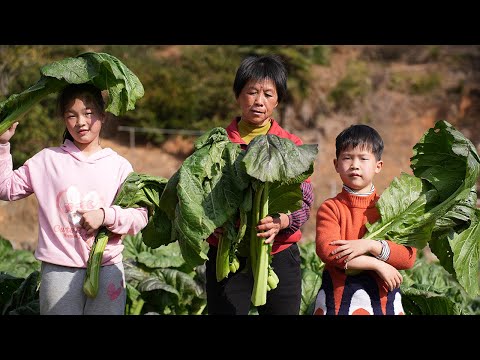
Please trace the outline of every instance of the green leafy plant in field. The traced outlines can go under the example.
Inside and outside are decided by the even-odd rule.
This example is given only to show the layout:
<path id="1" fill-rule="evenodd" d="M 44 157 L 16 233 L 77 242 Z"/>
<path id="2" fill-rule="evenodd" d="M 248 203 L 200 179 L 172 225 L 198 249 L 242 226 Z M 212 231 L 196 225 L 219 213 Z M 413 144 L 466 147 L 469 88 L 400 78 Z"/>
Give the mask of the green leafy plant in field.
<path id="1" fill-rule="evenodd" d="M 40 278 L 40 262 L 35 259 L 32 252 L 24 250 L 15 250 L 9 241 L 0 236 L 0 315 L 10 315 L 21 314 L 32 315 L 39 314 L 39 295 L 38 290 Z"/>
<path id="2" fill-rule="evenodd" d="M 315 241 L 309 241 L 305 242 L 299 243 L 300 254 L 301 258 L 302 284 L 302 289 L 300 310 L 299 315 L 312 315 L 314 310 L 317 295 L 322 283 L 322 274 L 325 264 L 320 259 L 316 253 L 316 246 Z"/>
<path id="3" fill-rule="evenodd" d="M 10 242 L 0 236 L 0 272 L 4 272 L 19 278 L 24 278 L 28 276 L 31 272 L 36 270 L 39 271 L 40 269 L 40 261 L 36 260 L 32 252 L 25 250 L 15 250 Z"/>
<path id="4" fill-rule="evenodd" d="M 2 315 L 36 315 L 40 314 L 39 299 L 40 271 L 35 270 L 24 279 L 22 278 L 15 278 L 8 274 L 0 272 L 0 288 L 2 291 L 2 295 L 0 298 L 0 308 L 3 308 L 1 312 Z"/>
<path id="5" fill-rule="evenodd" d="M 141 232 L 136 235 L 125 237 L 124 242 L 125 248 L 123 253 L 127 292 L 126 315 L 150 314 L 169 315 L 197 315 L 204 314 L 206 310 L 205 275 L 205 266 L 192 267 L 187 265 L 182 256 L 178 242 L 174 242 L 156 249 L 152 249 L 144 244 Z"/>
<path id="6" fill-rule="evenodd" d="M 134 236 L 129 235 L 124 238 L 125 249 L 123 253 L 127 293 L 126 314 L 131 315 L 153 314 L 166 315 L 184 314 L 185 315 L 206 314 L 205 273 L 205 265 L 194 268 L 187 265 L 183 259 L 178 241 L 154 250 L 144 244 L 141 233 Z M 428 262 L 420 253 L 413 268 L 402 272 L 404 280 L 401 286 L 404 308 L 407 315 L 427 315 L 480 314 L 480 297 L 473 298 L 467 294 L 454 278 L 437 262 Z M 30 270 L 30 274 L 20 277 L 14 276 L 6 272 L 0 272 L 0 315 L 39 315 L 38 289 L 40 279 L 38 270 Z M 299 243 L 302 274 L 302 298 L 300 315 L 309 315 L 313 313 L 315 299 L 321 284 L 321 275 L 324 265 L 315 253 L 315 241 Z M 20 260 L 24 254 L 23 250 L 13 250 L 6 239 L 0 242 L 0 249 L 10 249 L 0 255 L 0 263 L 15 261 L 18 252 Z M 32 269 L 36 269 L 41 264 L 37 261 Z M 251 314 L 255 314 L 255 308 L 252 308 Z"/>
<path id="7" fill-rule="evenodd" d="M 412 269 L 402 271 L 403 281 L 401 287 L 403 307 L 407 315 L 480 315 L 480 296 L 473 297 L 466 293 L 464 289 L 458 282 L 452 274 L 448 273 L 442 265 L 437 261 L 428 261 L 420 252 Z"/>

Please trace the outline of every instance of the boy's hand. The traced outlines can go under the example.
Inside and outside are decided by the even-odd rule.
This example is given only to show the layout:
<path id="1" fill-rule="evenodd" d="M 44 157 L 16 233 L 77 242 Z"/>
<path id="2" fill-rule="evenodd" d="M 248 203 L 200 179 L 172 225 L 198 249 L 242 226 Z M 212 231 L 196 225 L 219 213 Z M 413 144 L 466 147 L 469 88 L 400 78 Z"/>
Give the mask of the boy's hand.
<path id="1" fill-rule="evenodd" d="M 396 268 L 389 264 L 381 261 L 379 261 L 378 266 L 376 271 L 379 276 L 385 281 L 387 287 L 391 291 L 396 288 L 399 288 L 402 282 L 403 282 L 403 278 L 399 271 Z"/>
<path id="2" fill-rule="evenodd" d="M 329 254 L 336 257 L 337 260 L 343 258 L 345 263 L 358 256 L 370 253 L 372 240 L 364 239 L 360 239 L 356 240 L 336 240 L 330 243 L 330 244 L 338 247 Z"/>
<path id="3" fill-rule="evenodd" d="M 4 133 L 0 135 L 0 144 L 6 144 L 12 138 L 15 133 L 16 127 L 18 126 L 19 122 L 14 122 L 11 127 L 7 129 Z"/>

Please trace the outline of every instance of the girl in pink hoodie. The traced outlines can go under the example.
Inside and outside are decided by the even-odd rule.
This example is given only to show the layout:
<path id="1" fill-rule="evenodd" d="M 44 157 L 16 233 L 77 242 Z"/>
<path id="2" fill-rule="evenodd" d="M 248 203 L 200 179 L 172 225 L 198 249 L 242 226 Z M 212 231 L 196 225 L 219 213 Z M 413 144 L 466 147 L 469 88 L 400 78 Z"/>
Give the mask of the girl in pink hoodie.
<path id="1" fill-rule="evenodd" d="M 19 122 L 14 123 L 0 138 L 0 200 L 12 201 L 21 199 L 35 193 L 39 206 L 39 236 L 35 256 L 41 263 L 40 314 L 124 314 L 126 298 L 121 235 L 138 233 L 148 223 L 147 210 L 143 208 L 122 208 L 112 204 L 121 185 L 133 169 L 130 162 L 109 148 L 102 148 L 99 137 L 100 131 L 105 120 L 104 101 L 100 90 L 91 84 L 72 84 L 65 87 L 58 97 L 59 112 L 66 125 L 63 144 L 58 147 L 45 148 L 26 161 L 24 165 L 14 171 L 9 141 L 15 132 Z M 90 250 L 97 231 L 102 225 L 113 233 L 104 251 L 99 280 L 99 290 L 96 298 L 88 298 L 82 290 Z"/>

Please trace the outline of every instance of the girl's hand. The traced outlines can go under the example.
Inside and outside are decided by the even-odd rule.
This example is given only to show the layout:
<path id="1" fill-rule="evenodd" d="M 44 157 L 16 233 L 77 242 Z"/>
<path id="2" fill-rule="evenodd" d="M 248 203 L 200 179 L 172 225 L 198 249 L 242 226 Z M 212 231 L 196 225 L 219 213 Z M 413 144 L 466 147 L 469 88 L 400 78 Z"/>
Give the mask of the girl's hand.
<path id="1" fill-rule="evenodd" d="M 0 135 L 0 144 L 6 144 L 12 138 L 19 123 L 20 122 L 14 122 L 11 127 L 4 132 L 4 133 Z"/>
<path id="2" fill-rule="evenodd" d="M 77 210 L 78 214 L 83 214 L 81 220 L 80 218 L 79 225 L 84 229 L 85 229 L 88 235 L 92 235 L 99 228 L 103 225 L 105 214 L 104 210 L 101 208 L 94 210 Z"/>
<path id="3" fill-rule="evenodd" d="M 287 214 L 281 213 L 276 213 L 278 214 L 269 215 L 259 221 L 259 225 L 257 227 L 258 232 L 257 235 L 259 237 L 268 238 L 264 242 L 265 244 L 269 244 L 273 242 L 275 237 L 282 229 L 286 228 L 289 224 L 289 219 Z"/>
<path id="4" fill-rule="evenodd" d="M 336 240 L 330 243 L 330 244 L 338 247 L 329 254 L 336 257 L 334 259 L 339 259 L 343 258 L 345 263 L 354 258 L 358 256 L 370 253 L 371 245 L 372 240 L 362 239 L 356 240 Z"/>
<path id="5" fill-rule="evenodd" d="M 399 271 L 390 264 L 380 261 L 378 267 L 376 271 L 379 276 L 384 280 L 387 287 L 391 292 L 395 288 L 399 288 L 402 282 L 403 282 L 403 278 Z"/>

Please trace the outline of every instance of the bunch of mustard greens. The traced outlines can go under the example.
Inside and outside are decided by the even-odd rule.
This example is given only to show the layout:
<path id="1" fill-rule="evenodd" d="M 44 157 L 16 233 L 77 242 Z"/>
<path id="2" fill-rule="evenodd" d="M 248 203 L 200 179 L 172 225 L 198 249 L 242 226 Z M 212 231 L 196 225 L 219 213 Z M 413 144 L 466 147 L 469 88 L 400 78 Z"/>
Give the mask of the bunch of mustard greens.
<path id="1" fill-rule="evenodd" d="M 36 83 L 21 93 L 12 95 L 0 103 L 0 134 L 3 134 L 6 130 L 35 104 L 50 94 L 61 91 L 67 84 L 75 84 L 90 83 L 102 90 L 108 90 L 108 96 L 106 110 L 115 115 L 122 115 L 127 111 L 135 108 L 135 102 L 144 95 L 143 85 L 134 73 L 115 57 L 106 53 L 86 52 L 75 57 L 63 59 L 44 66 L 40 70 L 41 77 Z"/>
<path id="2" fill-rule="evenodd" d="M 302 192 L 299 185 L 313 173 L 313 165 L 317 152 L 317 145 L 304 145 L 298 146 L 288 139 L 283 139 L 275 135 L 260 135 L 253 140 L 245 151 L 230 141 L 224 128 L 218 127 L 210 130 L 196 140 L 194 153 L 185 160 L 178 171 L 170 178 L 160 198 L 160 210 L 153 215 L 153 228 L 161 236 L 149 237 L 155 242 L 144 241 L 146 245 L 154 248 L 178 240 L 183 257 L 191 267 L 203 264 L 207 258 L 205 246 L 205 240 L 219 227 L 223 228 L 216 259 L 218 282 L 238 269 L 238 255 L 247 257 L 254 276 L 254 289 L 252 293 L 252 303 L 256 306 L 265 304 L 267 291 L 276 287 L 278 278 L 270 266 L 270 255 L 271 245 L 265 245 L 263 239 L 257 237 L 255 227 L 260 219 L 270 214 L 279 212 L 288 213 L 300 209 L 302 202 Z"/>
<path id="3" fill-rule="evenodd" d="M 164 189 L 168 179 L 139 173 L 131 172 L 123 183 L 114 201 L 113 205 L 117 205 L 126 208 L 147 207 L 149 219 L 151 219 L 159 205 L 160 196 Z M 111 233 L 106 227 L 101 227 L 98 232 L 93 243 L 89 256 L 86 274 L 84 281 L 83 289 L 86 295 L 92 298 L 97 296 L 99 283 L 99 273 L 105 248 Z M 144 240 L 148 242 L 154 241 L 148 238 L 148 231 L 145 235 L 142 233 Z M 152 226 L 150 221 L 146 228 Z M 155 237 L 155 233 L 149 232 L 151 234 Z"/>
<path id="4" fill-rule="evenodd" d="M 388 239 L 400 244 L 407 245 L 422 249 L 428 244 L 432 251 L 438 258 L 441 265 L 456 279 L 470 296 L 479 296 L 480 222 L 480 210 L 476 206 L 477 199 L 476 184 L 479 178 L 480 166 L 480 159 L 474 145 L 450 124 L 441 119 L 421 137 L 420 141 L 413 147 L 413 155 L 411 159 L 412 176 L 403 172 L 399 178 L 395 178 L 382 195 L 376 206 L 380 212 L 381 218 L 373 224 L 367 224 L 368 231 L 363 237 L 370 239 Z"/>

